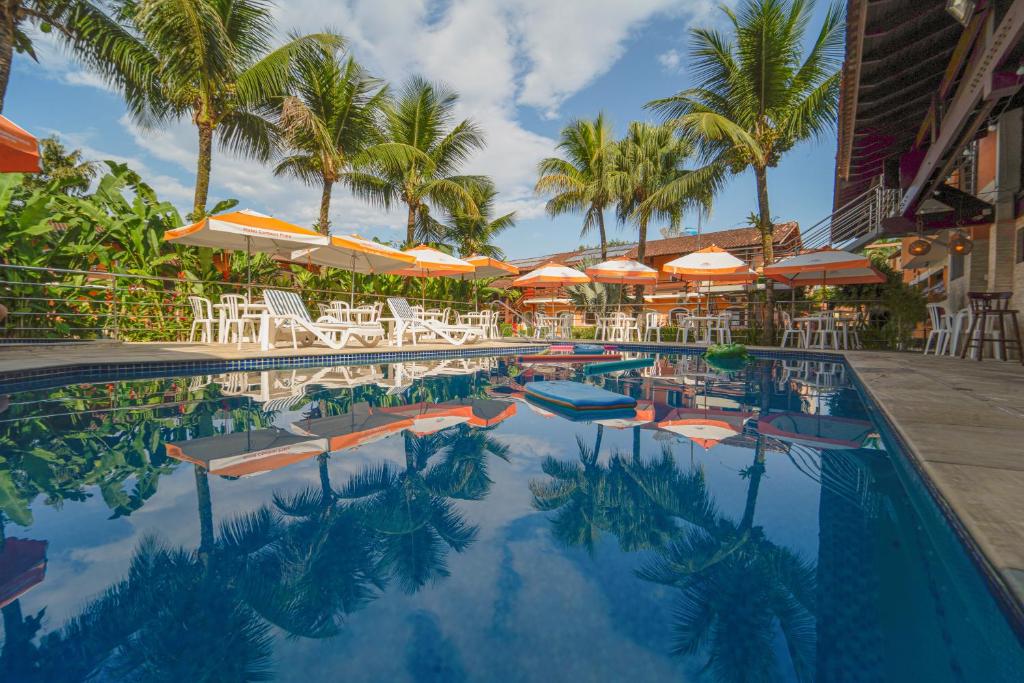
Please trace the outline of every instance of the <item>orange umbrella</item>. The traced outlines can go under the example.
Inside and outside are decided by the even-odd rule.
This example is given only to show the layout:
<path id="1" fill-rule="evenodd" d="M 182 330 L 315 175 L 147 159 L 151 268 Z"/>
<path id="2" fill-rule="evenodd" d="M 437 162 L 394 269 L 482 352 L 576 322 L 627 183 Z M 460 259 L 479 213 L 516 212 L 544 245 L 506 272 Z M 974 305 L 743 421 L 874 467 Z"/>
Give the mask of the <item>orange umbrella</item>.
<path id="1" fill-rule="evenodd" d="M 553 262 L 549 263 L 519 277 L 512 282 L 512 286 L 519 287 L 544 288 L 548 287 L 554 288 L 591 282 L 591 278 L 581 271 Z"/>
<path id="2" fill-rule="evenodd" d="M 710 283 L 714 282 L 727 284 L 746 283 L 753 282 L 759 276 L 746 263 L 720 247 L 713 245 L 670 261 L 663 266 L 663 271 L 677 276 L 684 280 L 708 283 L 708 294 L 710 298 Z"/>
<path id="3" fill-rule="evenodd" d="M 586 268 L 586 273 L 596 282 L 624 285 L 639 285 L 643 287 L 647 285 L 657 285 L 658 271 L 639 262 L 625 257 L 611 259 L 593 266 Z M 620 289 L 619 296 L 619 303 L 621 304 L 622 293 Z"/>
<path id="4" fill-rule="evenodd" d="M 41 171 L 40 156 L 37 139 L 5 117 L 0 114 L 0 172 L 20 172 L 37 173 Z"/>
<path id="5" fill-rule="evenodd" d="M 393 274 L 424 278 L 429 277 L 463 276 L 471 274 L 476 270 L 473 264 L 425 245 L 420 245 L 403 251 L 404 254 L 414 256 L 416 260 L 414 264 L 405 268 L 392 271 Z M 425 288 L 426 282 L 423 278 L 421 287 L 421 296 L 425 304 Z"/>
<path id="6" fill-rule="evenodd" d="M 519 270 L 516 266 L 485 256 L 476 255 L 464 259 L 475 267 L 474 276 L 477 278 L 485 278 L 514 276 L 519 274 Z"/>

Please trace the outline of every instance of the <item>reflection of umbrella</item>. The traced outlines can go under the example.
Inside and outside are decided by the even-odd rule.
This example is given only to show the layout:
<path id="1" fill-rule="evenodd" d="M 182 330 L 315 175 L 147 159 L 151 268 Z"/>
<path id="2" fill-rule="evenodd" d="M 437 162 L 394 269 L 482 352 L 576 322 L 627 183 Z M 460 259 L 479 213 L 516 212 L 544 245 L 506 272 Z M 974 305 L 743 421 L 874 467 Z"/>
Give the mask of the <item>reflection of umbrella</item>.
<path id="1" fill-rule="evenodd" d="M 240 210 L 208 217 L 189 225 L 165 231 L 163 239 L 172 243 L 234 251 L 245 251 L 249 257 L 254 252 L 290 257 L 295 250 L 305 247 L 326 245 L 329 239 L 321 234 L 251 210 Z M 251 269 L 247 258 L 247 283 L 251 283 Z"/>
<path id="2" fill-rule="evenodd" d="M 37 139 L 5 117 L 0 116 L 0 172 L 18 172 L 37 173 L 41 171 L 40 158 Z"/>
<path id="3" fill-rule="evenodd" d="M 700 410 L 679 408 L 669 413 L 664 420 L 655 423 L 656 428 L 684 436 L 706 449 L 710 449 L 724 439 L 738 435 L 743 432 L 743 422 L 750 417 L 750 413 L 709 409 Z"/>
<path id="4" fill-rule="evenodd" d="M 713 245 L 697 251 L 690 253 L 666 263 L 662 268 L 663 271 L 689 281 L 708 283 L 708 293 L 712 282 L 733 284 L 751 282 L 757 279 L 757 275 L 746 263 L 722 248 Z"/>
<path id="5" fill-rule="evenodd" d="M 614 429 L 626 429 L 645 425 L 653 421 L 655 417 L 655 410 L 653 404 L 649 401 L 638 401 L 635 410 L 635 414 L 631 417 L 625 417 L 611 418 L 595 420 L 595 423 Z"/>
<path id="6" fill-rule="evenodd" d="M 516 405 L 508 401 L 493 399 L 458 399 L 441 403 L 420 403 L 379 409 L 380 411 L 404 416 L 412 420 L 409 430 L 418 436 L 435 433 L 459 424 L 465 423 L 477 427 L 487 427 L 496 425 L 516 414 Z"/>
<path id="7" fill-rule="evenodd" d="M 838 450 L 860 448 L 875 429 L 870 422 L 852 419 L 792 412 L 783 412 L 761 417 L 758 421 L 758 431 L 762 434 L 779 440 L 806 445 L 820 449 Z"/>
<path id="8" fill-rule="evenodd" d="M 307 436 L 300 436 L 276 429 L 260 429 L 165 444 L 167 455 L 178 460 L 190 462 L 206 469 L 212 474 L 237 477 L 251 476 L 277 469 L 322 454 L 328 450 L 327 439 L 311 439 Z"/>
<path id="9" fill-rule="evenodd" d="M 412 420 L 372 409 L 366 402 L 355 404 L 348 413 L 329 417 L 304 420 L 297 424 L 312 436 L 327 439 L 330 452 L 349 449 L 375 442 L 397 433 L 412 426 Z"/>
<path id="10" fill-rule="evenodd" d="M 0 554 L 0 609 L 16 600 L 44 580 L 47 561 L 46 555 L 47 541 L 12 538 L 5 539 Z M 13 634 L 8 633 L 7 637 L 12 638 Z"/>

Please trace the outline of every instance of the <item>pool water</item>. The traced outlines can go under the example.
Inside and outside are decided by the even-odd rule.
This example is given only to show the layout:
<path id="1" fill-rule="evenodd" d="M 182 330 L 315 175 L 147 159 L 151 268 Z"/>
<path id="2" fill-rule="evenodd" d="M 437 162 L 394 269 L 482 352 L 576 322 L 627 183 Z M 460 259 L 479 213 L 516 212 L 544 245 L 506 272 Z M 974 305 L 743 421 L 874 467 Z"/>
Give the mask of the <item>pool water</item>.
<path id="1" fill-rule="evenodd" d="M 18 393 L 0 399 L 0 600 L 3 616 L 0 681 L 148 680 L 563 681 L 1024 681 L 1024 649 L 987 586 L 909 465 L 862 402 L 845 365 L 820 361 L 760 361 L 732 371 L 708 367 L 698 356 L 661 356 L 649 367 L 585 377 L 566 365 L 520 365 L 500 357 L 269 371 L 92 384 Z M 541 379 L 577 379 L 638 399 L 632 412 L 576 420 L 524 396 L 524 386 Z"/>

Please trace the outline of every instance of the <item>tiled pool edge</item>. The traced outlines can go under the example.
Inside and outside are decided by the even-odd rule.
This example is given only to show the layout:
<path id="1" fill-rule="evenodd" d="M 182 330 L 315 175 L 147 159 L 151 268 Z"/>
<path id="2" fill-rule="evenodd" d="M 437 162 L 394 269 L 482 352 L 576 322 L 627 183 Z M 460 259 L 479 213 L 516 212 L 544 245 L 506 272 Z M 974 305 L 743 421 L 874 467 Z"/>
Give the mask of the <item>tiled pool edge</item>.
<path id="1" fill-rule="evenodd" d="M 0 393 L 52 388 L 75 383 L 168 377 L 177 375 L 216 374 L 227 372 L 279 369 L 333 365 L 357 365 L 415 360 L 437 360 L 470 357 L 508 355 L 533 353 L 547 344 L 525 343 L 498 347 L 490 346 L 476 348 L 456 347 L 449 349 L 362 352 L 358 353 L 319 354 L 238 359 L 143 361 L 123 363 L 112 362 L 82 363 L 32 368 L 0 373 Z"/>
<path id="2" fill-rule="evenodd" d="M 843 359 L 855 387 L 864 401 L 868 410 L 873 414 L 886 432 L 882 437 L 894 443 L 906 456 L 906 463 L 912 468 L 915 482 L 920 483 L 966 551 L 972 563 L 986 583 L 995 600 L 1019 638 L 1024 642 L 1024 597 L 983 548 L 979 541 L 935 482 L 917 448 L 900 427 L 885 405 L 844 354 Z"/>

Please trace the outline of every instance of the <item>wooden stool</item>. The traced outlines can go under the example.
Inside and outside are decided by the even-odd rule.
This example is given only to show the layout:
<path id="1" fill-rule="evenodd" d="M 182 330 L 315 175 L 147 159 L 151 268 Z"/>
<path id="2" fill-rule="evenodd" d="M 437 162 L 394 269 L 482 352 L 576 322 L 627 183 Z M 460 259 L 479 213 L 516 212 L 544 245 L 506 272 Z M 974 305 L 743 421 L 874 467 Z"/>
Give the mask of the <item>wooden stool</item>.
<path id="1" fill-rule="evenodd" d="M 982 360 L 985 342 L 998 342 L 1002 359 L 1008 360 L 1007 348 L 1008 343 L 1015 346 L 1021 363 L 1024 365 L 1024 349 L 1022 345 L 1016 310 L 1008 309 L 1008 304 L 1013 292 L 968 292 L 968 297 L 973 318 L 968 334 L 967 340 L 960 357 L 965 359 L 972 348 L 978 348 L 978 362 Z M 990 318 L 995 319 L 1000 336 L 986 336 L 987 323 Z M 1006 320 L 1009 316 L 1014 339 L 1007 341 Z"/>

